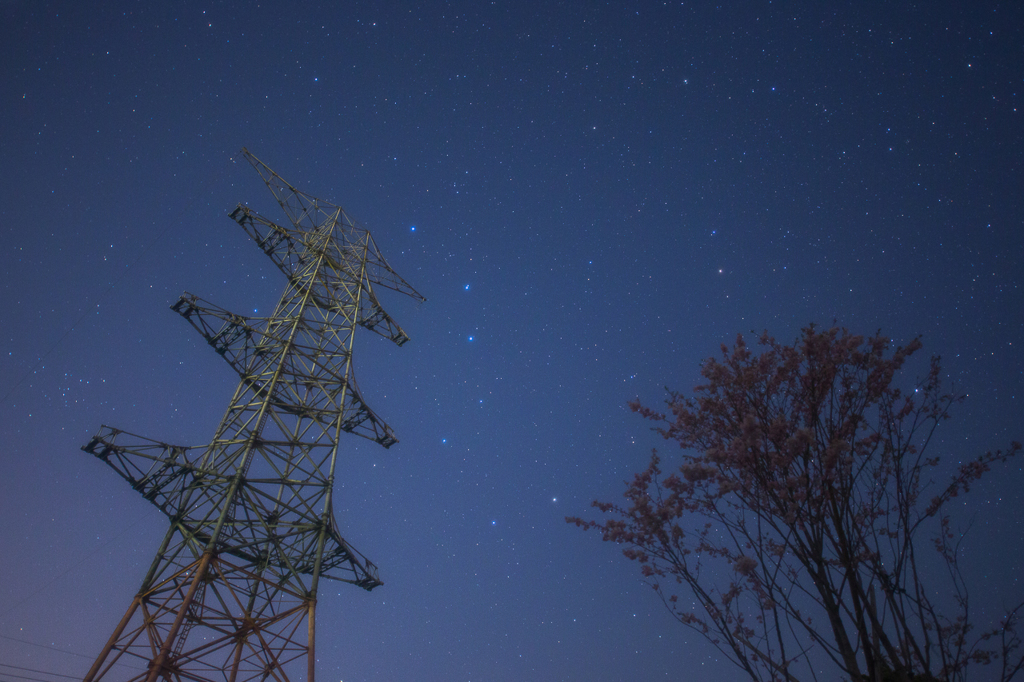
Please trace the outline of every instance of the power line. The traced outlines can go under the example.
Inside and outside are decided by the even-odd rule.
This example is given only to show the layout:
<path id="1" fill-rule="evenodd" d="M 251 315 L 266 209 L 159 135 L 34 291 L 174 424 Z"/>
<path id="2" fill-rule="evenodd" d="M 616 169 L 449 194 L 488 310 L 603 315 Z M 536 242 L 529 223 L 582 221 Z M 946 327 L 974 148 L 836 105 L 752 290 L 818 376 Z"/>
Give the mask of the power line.
<path id="1" fill-rule="evenodd" d="M 135 521 L 124 527 L 121 532 L 113 536 L 106 542 L 92 551 L 86 554 L 65 570 L 52 578 L 27 596 L 0 612 L 0 617 L 6 616 L 16 609 L 32 599 L 52 584 L 69 573 L 76 568 L 80 568 L 83 563 L 102 550 L 136 526 L 145 518 L 141 516 L 137 516 Z"/>
<path id="2" fill-rule="evenodd" d="M 33 646 L 52 650 L 61 653 L 87 659 L 91 661 L 95 659 L 95 657 L 74 652 L 47 645 L 37 643 L 0 634 L 0 638 Z M 119 661 L 113 665 L 116 665 L 137 670 L 145 670 L 145 668 L 129 665 Z M 9 667 L 17 667 L 6 664 L 0 663 L 0 665 L 5 665 Z M 1 678 L 0 682 L 5 682 Z M 11 673 L 2 673 L 6 675 Z M 77 676 L 73 679 L 79 679 Z"/>
<path id="3" fill-rule="evenodd" d="M 2 671 L 2 675 L 25 680 L 29 680 L 35 682 L 55 682 L 54 680 L 45 678 L 30 677 L 28 676 L 15 674 L 10 672 Z M 42 672 L 42 674 L 52 674 L 41 671 L 32 671 L 35 672 Z M 0 682 L 5 682 L 1 677 Z"/>
<path id="4" fill-rule="evenodd" d="M 69 675 L 39 670 L 8 664 L 0 663 L 0 667 L 11 668 L 24 671 L 73 679 L 79 679 L 79 676 Z M 2 673 L 5 674 L 13 674 L 11 673 Z"/>
<path id="5" fill-rule="evenodd" d="M 96 656 L 90 656 L 85 654 L 58 648 L 54 646 L 49 646 L 35 642 L 5 635 L 0 635 L 0 639 L 8 639 L 13 642 L 17 642 L 31 646 L 37 646 L 44 649 L 48 649 L 73 656 L 90 660 L 94 660 Z M 123 663 L 120 661 L 113 665 L 136 670 L 145 670 L 145 669 Z M 34 673 L 42 673 L 45 675 L 58 675 L 58 673 L 47 673 L 43 671 L 30 671 Z M 81 678 L 73 675 L 60 675 L 61 677 L 70 677 L 76 680 Z M 0 664 L 8 668 L 18 668 L 9 664 Z M 3 672 L 2 675 L 10 675 L 18 677 L 12 673 Z M 36 682 L 54 682 L 51 680 L 40 680 Z M 0 678 L 0 682 L 9 682 L 1 678 Z M 28 680 L 33 678 L 23 678 Z"/>
<path id="6" fill-rule="evenodd" d="M 51 646 L 45 645 L 0 634 L 0 638 L 42 648 L 44 648 L 56 651 L 70 655 L 78 656 L 84 658 L 91 659 L 94 657 L 68 651 Z"/>

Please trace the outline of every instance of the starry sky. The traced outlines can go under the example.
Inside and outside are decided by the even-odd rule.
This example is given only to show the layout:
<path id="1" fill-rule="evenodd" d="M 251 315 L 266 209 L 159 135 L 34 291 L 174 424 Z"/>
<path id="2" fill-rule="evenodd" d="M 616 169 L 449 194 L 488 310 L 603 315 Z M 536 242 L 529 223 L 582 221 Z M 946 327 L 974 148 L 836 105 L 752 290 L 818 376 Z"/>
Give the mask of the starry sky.
<path id="1" fill-rule="evenodd" d="M 429 300 L 422 304 L 382 291 L 381 302 L 412 339 L 401 349 L 368 332 L 356 336 L 355 367 L 364 398 L 401 439 L 389 450 L 352 436 L 340 453 L 335 513 L 346 539 L 379 566 L 384 586 L 370 593 L 345 585 L 322 589 L 317 611 L 319 678 L 330 681 L 736 679 L 716 651 L 673 620 L 619 549 L 564 523 L 567 515 L 590 515 L 592 499 L 616 499 L 661 440 L 625 404 L 635 398 L 657 405 L 667 386 L 687 391 L 697 383 L 700 362 L 741 333 L 766 330 L 788 341 L 810 322 L 909 340 L 919 335 L 967 400 L 938 436 L 935 452 L 951 463 L 1021 438 L 1024 394 L 1024 5 L 1016 2 L 404 2 L 94 2 L 4 0 L 0 2 L 0 223 L 4 267 L 0 300 L 0 462 L 0 682 L 80 678 L 130 602 L 166 528 L 166 519 L 102 463 L 79 450 L 103 423 L 171 443 L 207 444 L 235 388 L 237 376 L 169 306 L 186 290 L 240 314 L 268 314 L 286 284 L 275 266 L 226 214 L 240 201 L 278 222 L 285 218 L 239 150 L 245 146 L 296 187 L 343 207 L 371 231 L 393 268 Z M 1015 462 L 975 487 L 962 504 L 970 575 L 981 581 L 979 619 L 1024 590 L 1023 471 Z"/>

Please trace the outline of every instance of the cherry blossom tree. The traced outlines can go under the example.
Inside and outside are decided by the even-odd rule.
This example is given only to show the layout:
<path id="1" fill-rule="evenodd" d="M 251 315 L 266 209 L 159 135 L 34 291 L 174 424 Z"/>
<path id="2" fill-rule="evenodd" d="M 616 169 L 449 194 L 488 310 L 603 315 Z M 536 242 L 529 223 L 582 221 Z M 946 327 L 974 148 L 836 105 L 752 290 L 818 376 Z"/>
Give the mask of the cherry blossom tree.
<path id="1" fill-rule="evenodd" d="M 656 431 L 683 449 L 681 464 L 666 476 L 656 450 L 648 467 L 627 484 L 624 504 L 594 502 L 607 520 L 566 519 L 621 545 L 678 621 L 704 636 L 754 681 L 845 680 L 872 682 L 963 681 L 980 666 L 995 679 L 1007 682 L 1024 667 L 1018 623 L 1024 604 L 1011 607 L 1000 622 L 978 631 L 969 618 L 970 595 L 959 561 L 959 535 L 946 507 L 994 466 L 1020 454 L 1020 443 L 953 465 L 934 456 L 936 430 L 962 398 L 942 386 L 940 361 L 933 357 L 923 379 L 899 388 L 902 366 L 922 345 L 918 339 L 895 349 L 882 336 L 864 338 L 839 329 L 822 330 L 811 325 L 789 346 L 763 334 L 754 353 L 740 335 L 735 344 L 701 366 L 705 381 L 690 398 L 670 391 L 665 414 L 633 401 L 630 408 L 658 424 Z"/>

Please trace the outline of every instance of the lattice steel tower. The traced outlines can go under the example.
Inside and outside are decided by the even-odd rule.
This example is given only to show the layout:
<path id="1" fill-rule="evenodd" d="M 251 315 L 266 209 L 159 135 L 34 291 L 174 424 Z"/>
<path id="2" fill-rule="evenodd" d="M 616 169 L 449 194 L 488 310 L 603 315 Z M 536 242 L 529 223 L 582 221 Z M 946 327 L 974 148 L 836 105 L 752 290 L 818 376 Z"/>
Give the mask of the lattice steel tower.
<path id="1" fill-rule="evenodd" d="M 339 532 L 333 515 L 332 494 L 339 437 L 346 432 L 361 435 L 388 447 L 397 442 L 390 428 L 366 406 L 354 381 L 352 367 L 353 336 L 357 323 L 401 345 L 409 338 L 376 301 L 374 284 L 425 300 L 388 266 L 368 231 L 354 223 L 341 208 L 298 191 L 243 148 L 241 155 L 255 167 L 286 213 L 292 226 L 283 228 L 240 204 L 230 215 L 286 275 L 288 283 L 271 317 L 249 318 L 230 313 L 186 293 L 173 306 L 240 375 L 240 382 L 210 445 L 193 449 L 165 444 L 105 426 L 83 449 L 103 460 L 170 518 L 170 526 L 140 589 L 85 679 L 225 681 L 314 679 L 316 594 L 321 577 L 352 583 L 369 591 L 380 584 L 375 566 L 352 548 Z"/>

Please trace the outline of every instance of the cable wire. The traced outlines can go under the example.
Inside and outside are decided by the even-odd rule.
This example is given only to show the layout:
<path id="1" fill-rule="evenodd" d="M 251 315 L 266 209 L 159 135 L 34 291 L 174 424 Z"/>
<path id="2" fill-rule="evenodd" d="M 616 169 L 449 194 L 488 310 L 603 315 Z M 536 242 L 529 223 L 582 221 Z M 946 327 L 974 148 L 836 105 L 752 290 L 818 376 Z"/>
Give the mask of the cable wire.
<path id="1" fill-rule="evenodd" d="M 40 670 L 3 663 L 0 663 L 0 667 L 11 668 L 24 671 L 67 678 L 79 680 L 79 676 L 69 675 Z M 5 674 L 14 674 L 12 673 L 2 673 Z"/>

